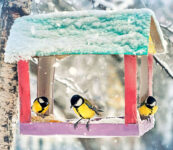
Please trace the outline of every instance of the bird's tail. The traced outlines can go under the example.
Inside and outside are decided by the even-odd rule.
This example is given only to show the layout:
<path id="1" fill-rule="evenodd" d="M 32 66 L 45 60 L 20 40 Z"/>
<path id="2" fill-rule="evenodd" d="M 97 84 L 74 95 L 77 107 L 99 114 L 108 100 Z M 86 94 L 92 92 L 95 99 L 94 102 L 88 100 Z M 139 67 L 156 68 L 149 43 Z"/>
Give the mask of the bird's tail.
<path id="1" fill-rule="evenodd" d="M 100 112 L 105 112 L 103 110 L 99 109 L 98 109 L 95 107 L 93 107 L 93 109 L 97 115 L 101 115 Z"/>

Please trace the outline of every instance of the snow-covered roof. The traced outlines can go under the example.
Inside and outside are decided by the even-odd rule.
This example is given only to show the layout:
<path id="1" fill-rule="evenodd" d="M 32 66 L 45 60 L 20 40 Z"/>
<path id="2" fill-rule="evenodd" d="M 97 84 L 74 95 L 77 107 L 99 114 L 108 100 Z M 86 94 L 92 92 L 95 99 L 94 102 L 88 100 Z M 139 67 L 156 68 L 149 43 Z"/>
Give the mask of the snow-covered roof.
<path id="1" fill-rule="evenodd" d="M 10 63 L 15 62 L 21 59 L 27 60 L 34 56 L 64 55 L 67 54 L 117 54 L 140 55 L 147 55 L 148 51 L 149 35 L 151 34 L 152 39 L 155 44 L 156 50 L 158 52 L 162 52 L 164 48 L 163 43 L 163 39 L 161 30 L 157 22 L 153 13 L 148 9 L 130 9 L 132 10 L 114 11 L 103 11 L 99 10 L 89 11 L 84 11 L 62 12 L 48 14 L 32 15 L 19 18 L 15 20 L 14 24 L 11 29 L 9 39 L 8 38 L 5 54 L 5 61 Z M 153 26 L 152 31 L 150 31 L 152 23 L 153 19 Z"/>

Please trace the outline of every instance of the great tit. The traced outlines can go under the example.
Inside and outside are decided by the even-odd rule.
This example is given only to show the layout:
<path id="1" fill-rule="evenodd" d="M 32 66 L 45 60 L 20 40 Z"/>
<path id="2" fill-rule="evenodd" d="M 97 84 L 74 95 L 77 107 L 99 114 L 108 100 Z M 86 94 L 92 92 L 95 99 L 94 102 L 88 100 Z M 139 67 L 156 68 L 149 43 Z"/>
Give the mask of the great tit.
<path id="1" fill-rule="evenodd" d="M 49 107 L 49 105 L 48 98 L 44 97 L 39 97 L 35 99 L 31 108 L 33 112 L 35 112 L 37 114 L 43 114 L 41 115 L 45 114 Z"/>
<path id="2" fill-rule="evenodd" d="M 87 130 L 89 130 L 89 123 L 91 118 L 94 117 L 95 114 L 100 115 L 99 112 L 103 112 L 102 110 L 96 109 L 96 107 L 91 104 L 87 99 L 85 99 L 79 95 L 74 95 L 73 97 L 72 95 L 71 102 L 71 108 L 73 108 L 74 112 L 81 118 L 74 124 L 74 128 L 76 129 L 78 125 L 79 122 L 83 119 L 88 119 L 86 126 Z"/>
<path id="3" fill-rule="evenodd" d="M 138 108 L 141 118 L 142 119 L 147 119 L 152 115 L 153 115 L 157 112 L 158 108 L 156 99 L 154 97 L 150 96 L 149 96 L 142 105 Z"/>

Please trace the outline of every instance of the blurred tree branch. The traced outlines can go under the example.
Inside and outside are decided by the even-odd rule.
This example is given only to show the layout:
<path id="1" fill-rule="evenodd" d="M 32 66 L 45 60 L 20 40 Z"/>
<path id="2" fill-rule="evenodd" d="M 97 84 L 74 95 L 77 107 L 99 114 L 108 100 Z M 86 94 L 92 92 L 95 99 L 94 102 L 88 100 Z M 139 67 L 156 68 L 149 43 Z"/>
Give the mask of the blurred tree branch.
<path id="1" fill-rule="evenodd" d="M 167 26 L 160 24 L 162 25 L 160 25 L 164 35 L 165 39 L 169 45 L 171 45 L 170 49 L 173 49 L 173 43 L 170 39 L 170 37 L 173 33 L 173 31 L 169 28 L 173 25 L 171 24 Z M 173 78 L 173 73 L 171 69 L 169 68 L 168 64 L 162 61 L 159 57 L 155 56 L 154 55 L 154 59 L 157 65 L 158 63 L 159 67 L 160 65 L 161 67 L 172 80 Z"/>
<path id="2" fill-rule="evenodd" d="M 169 77 L 173 79 L 173 74 L 169 67 L 167 66 L 165 62 L 161 61 L 157 56 L 154 56 L 154 60 L 156 61 L 156 64 L 160 65 L 163 70 L 167 73 Z"/>
<path id="3" fill-rule="evenodd" d="M 172 43 L 170 44 L 173 45 L 173 41 L 170 40 L 170 36 L 173 35 L 173 30 L 169 27 L 173 26 L 173 24 L 171 24 L 167 26 L 160 24 L 160 26 L 168 43 Z"/>

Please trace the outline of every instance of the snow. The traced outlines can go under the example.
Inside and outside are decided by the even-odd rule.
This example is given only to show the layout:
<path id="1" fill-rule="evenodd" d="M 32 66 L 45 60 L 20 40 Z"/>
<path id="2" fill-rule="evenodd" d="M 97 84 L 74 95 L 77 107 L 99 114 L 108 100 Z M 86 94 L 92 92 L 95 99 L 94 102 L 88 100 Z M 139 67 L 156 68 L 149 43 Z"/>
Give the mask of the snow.
<path id="1" fill-rule="evenodd" d="M 125 119 L 120 117 L 121 118 L 117 117 L 107 117 L 103 118 L 95 118 L 90 120 L 90 124 L 96 124 L 105 123 L 109 124 L 110 123 L 121 124 L 125 124 Z M 67 120 L 67 122 L 74 123 L 75 123 L 80 119 L 71 119 Z M 80 121 L 80 123 L 85 124 L 86 124 L 88 120 L 86 119 L 84 119 Z"/>
<path id="2" fill-rule="evenodd" d="M 102 0 L 95 0 L 93 1 L 95 9 L 97 7 L 99 7 L 99 5 L 104 5 L 102 6 L 106 7 L 106 10 L 110 9 L 115 10 L 121 10 L 127 8 L 129 8 L 127 7 L 133 5 L 133 2 L 134 4 L 133 0 L 127 0 L 129 1 L 125 0 L 115 0 L 117 1 L 115 2 L 120 4 L 118 6 L 113 3 L 112 1 Z"/>
<path id="3" fill-rule="evenodd" d="M 103 0 L 95 0 L 94 5 L 94 7 L 96 7 L 100 4 L 102 4 L 102 5 L 112 9 L 115 9 L 116 8 L 115 5 L 114 5 L 110 2 Z"/>
<path id="4" fill-rule="evenodd" d="M 35 3 L 40 3 L 40 0 L 35 0 Z"/>
<path id="5" fill-rule="evenodd" d="M 11 63 L 15 62 L 21 60 L 19 59 L 26 60 L 31 59 L 32 56 L 62 55 L 67 54 L 119 54 L 142 55 L 146 55 L 148 52 L 148 42 L 150 26 L 150 21 L 151 15 L 154 16 L 154 15 L 150 10 L 146 9 L 135 9 L 131 10 L 115 11 L 100 11 L 102 10 L 86 11 L 62 12 L 53 13 L 49 14 L 33 15 L 27 16 L 17 19 L 12 27 L 6 49 L 5 56 L 5 61 Z M 159 31 L 159 25 L 158 28 Z"/>

